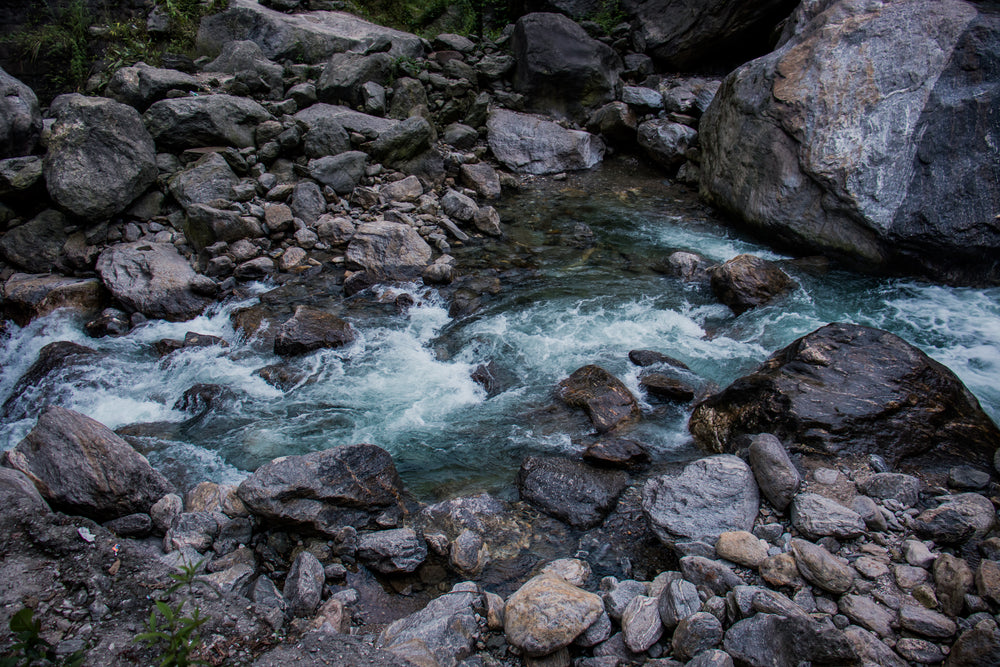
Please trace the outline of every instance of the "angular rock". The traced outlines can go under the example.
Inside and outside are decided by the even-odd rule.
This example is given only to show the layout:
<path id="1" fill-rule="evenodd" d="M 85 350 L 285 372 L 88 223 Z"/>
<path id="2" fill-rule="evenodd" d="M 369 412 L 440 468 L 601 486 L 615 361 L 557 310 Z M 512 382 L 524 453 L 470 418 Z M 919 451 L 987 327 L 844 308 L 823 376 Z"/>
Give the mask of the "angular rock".
<path id="1" fill-rule="evenodd" d="M 31 154 L 34 150 L 42 131 L 42 118 L 37 97 L 29 87 L 0 68 L 0 158 L 16 157 Z"/>
<path id="2" fill-rule="evenodd" d="M 37 192 L 42 183 L 43 169 L 43 159 L 38 156 L 26 156 L 0 160 L 0 196 L 12 202 L 14 198 L 21 197 L 28 198 L 32 192 Z"/>
<path id="3" fill-rule="evenodd" d="M 577 528 L 588 529 L 599 525 L 615 506 L 628 481 L 628 475 L 622 471 L 601 470 L 582 463 L 559 457 L 527 457 L 522 464 L 516 480 L 521 498 L 530 502 L 549 514 Z"/>
<path id="4" fill-rule="evenodd" d="M 169 181 L 170 192 L 174 198 L 182 207 L 187 208 L 194 204 L 210 204 L 215 200 L 231 200 L 233 187 L 241 181 L 220 153 L 212 152 L 202 157 L 184 170 L 177 173 Z"/>
<path id="5" fill-rule="evenodd" d="M 658 597 L 658 611 L 662 623 L 668 630 L 672 630 L 683 620 L 700 610 L 701 606 L 701 600 L 694 584 L 684 579 L 678 579 L 668 583 Z"/>
<path id="6" fill-rule="evenodd" d="M 401 515 L 403 511 L 402 500 L 403 487 L 389 454 L 377 446 L 362 444 L 344 446 L 300 456 L 282 457 L 262 466 L 238 487 L 238 496 L 252 513 L 268 521 L 297 525 L 326 535 L 337 536 L 342 526 L 349 525 L 358 528 L 375 527 L 375 519 L 386 512 Z"/>
<path id="7" fill-rule="evenodd" d="M 1000 660 L 1000 632 L 995 621 L 985 620 L 979 623 L 973 628 L 963 633 L 952 647 L 945 665 L 949 667 L 978 667 L 984 665 L 997 664 Z"/>
<path id="8" fill-rule="evenodd" d="M 749 530 L 752 526 L 758 510 L 759 501 L 758 490 L 749 467 L 739 457 L 724 455 L 699 460 L 690 464 L 678 475 L 663 475 L 649 479 L 643 488 L 642 507 L 652 529 L 659 539 L 668 545 L 685 540 L 705 540 L 713 544 L 721 533 L 732 530 Z"/>
<path id="9" fill-rule="evenodd" d="M 723 630 L 721 622 L 714 615 L 704 612 L 698 612 L 680 621 L 672 637 L 671 643 L 674 655 L 683 660 L 691 660 L 695 655 L 721 644 L 723 637 Z"/>
<path id="10" fill-rule="evenodd" d="M 585 409 L 598 432 L 605 433 L 632 424 L 639 419 L 640 413 L 637 401 L 621 381 L 604 369 L 592 364 L 581 368 L 559 383 L 558 395 L 568 405 Z"/>
<path id="11" fill-rule="evenodd" d="M 801 493 L 795 496 L 791 506 L 791 519 L 794 527 L 809 539 L 816 540 L 822 537 L 830 536 L 840 539 L 852 539 L 865 533 L 866 527 L 860 515 L 829 498 L 812 493 Z"/>
<path id="12" fill-rule="evenodd" d="M 141 113 L 147 110 L 150 105 L 166 97 L 170 90 L 194 91 L 200 87 L 194 76 L 176 70 L 152 67 L 140 62 L 133 66 L 123 67 L 116 71 L 109 81 L 105 90 L 107 96 L 119 102 L 132 106 Z"/>
<path id="13" fill-rule="evenodd" d="M 582 590 L 558 578 L 540 574 L 528 581 L 507 600 L 504 613 L 505 617 L 504 629 L 509 642 L 523 650 L 527 656 L 544 656 L 567 646 L 600 617 L 605 608 L 600 597 Z"/>
<path id="14" fill-rule="evenodd" d="M 3 286 L 3 315 L 23 326 L 32 320 L 63 308 L 70 309 L 88 317 L 100 311 L 106 296 L 100 281 L 94 278 L 66 278 L 61 276 L 14 273 Z"/>
<path id="15" fill-rule="evenodd" d="M 767 557 L 759 566 L 759 572 L 762 578 L 771 586 L 780 587 L 786 586 L 799 587 L 804 583 L 799 574 L 795 559 L 791 554 L 783 553 Z"/>
<path id="16" fill-rule="evenodd" d="M 595 134 L 599 134 L 615 144 L 630 145 L 635 144 L 638 120 L 634 111 L 623 102 L 611 102 L 592 113 L 586 125 L 588 131 Z"/>
<path id="17" fill-rule="evenodd" d="M 226 11 L 207 17 L 201 22 L 197 37 L 196 46 L 199 53 L 213 55 L 226 43 L 236 40 L 250 40 L 258 43 L 267 57 L 277 61 L 290 59 L 298 63 L 316 64 L 325 60 L 334 54 L 354 50 L 362 51 L 379 40 L 388 40 L 390 54 L 395 57 L 422 57 L 424 50 L 420 37 L 374 24 L 344 12 L 327 11 L 287 14 L 267 8 L 251 0 L 231 0 Z"/>
<path id="18" fill-rule="evenodd" d="M 372 274 L 392 279 L 410 277 L 421 270 L 429 263 L 433 253 L 431 249 L 415 230 L 408 225 L 384 221 L 377 221 L 360 225 L 355 232 L 348 246 L 346 257 L 349 262 L 364 269 Z"/>
<path id="19" fill-rule="evenodd" d="M 49 209 L 42 212 L 26 223 L 10 229 L 0 237 L 0 252 L 8 262 L 31 273 L 46 273 L 60 271 L 68 271 L 64 250 L 68 240 L 65 229 L 68 224 L 66 217 L 57 210 Z"/>
<path id="20" fill-rule="evenodd" d="M 901 659 L 900 656 L 874 634 L 858 626 L 849 626 L 844 630 L 844 634 L 859 657 L 866 664 L 873 664 L 882 667 L 908 667 L 909 663 Z M 897 642 L 897 649 L 902 641 Z"/>
<path id="21" fill-rule="evenodd" d="M 896 621 L 896 612 L 876 602 L 869 597 L 858 595 L 845 595 L 840 598 L 838 605 L 839 611 L 853 622 L 886 638 L 894 637 L 893 626 Z"/>
<path id="22" fill-rule="evenodd" d="M 443 195 L 440 201 L 443 212 L 452 218 L 462 222 L 471 222 L 479 209 L 474 200 L 469 197 L 454 190 L 450 190 Z"/>
<path id="23" fill-rule="evenodd" d="M 433 127 L 425 118 L 414 116 L 394 125 L 380 134 L 371 147 L 371 153 L 374 159 L 394 168 L 403 169 L 412 161 L 430 149 L 435 136 Z"/>
<path id="24" fill-rule="evenodd" d="M 536 116 L 496 108 L 490 115 L 487 124 L 489 146 L 495 157 L 508 168 L 519 173 L 546 174 L 591 168 L 600 162 L 604 155 L 604 143 L 596 136 L 585 132 L 565 129 L 555 123 Z"/>
<path id="25" fill-rule="evenodd" d="M 108 520 L 140 512 L 148 512 L 151 506 L 165 494 L 173 491 L 172 485 L 159 473 L 152 468 L 146 459 L 107 427 L 79 413 L 56 406 L 49 406 L 42 411 L 35 426 L 21 442 L 3 455 L 3 465 L 20 471 L 30 478 L 44 498 L 56 509 L 101 520 Z"/>
<path id="26" fill-rule="evenodd" d="M 648 585 L 644 582 L 629 579 L 618 581 L 612 577 L 602 580 L 602 589 L 606 589 L 602 595 L 606 611 L 610 619 L 620 624 L 624 611 L 636 597 L 648 595 Z"/>
<path id="27" fill-rule="evenodd" d="M 0 466 L 0 498 L 7 513 L 13 516 L 29 517 L 34 515 L 50 513 L 51 509 L 39 492 L 36 486 L 28 476 L 18 470 Z"/>
<path id="28" fill-rule="evenodd" d="M 423 186 L 417 177 L 412 175 L 400 180 L 383 185 L 379 190 L 379 198 L 383 203 L 396 202 L 417 202 L 423 193 Z"/>
<path id="29" fill-rule="evenodd" d="M 317 103 L 296 113 L 294 117 L 296 121 L 300 121 L 305 124 L 308 132 L 329 122 L 336 122 L 346 131 L 360 134 L 365 137 L 374 139 L 399 124 L 399 121 L 373 116 L 356 111 L 346 106 L 342 106 Z"/>
<path id="30" fill-rule="evenodd" d="M 241 216 L 237 211 L 221 210 L 202 204 L 191 204 L 186 210 L 186 216 L 184 230 L 185 235 L 195 249 L 200 251 L 220 241 L 230 242 L 263 236 L 264 231 L 256 219 L 246 216 Z"/>
<path id="31" fill-rule="evenodd" d="M 906 2 L 883 10 L 856 0 L 824 4 L 825 11 L 780 48 L 731 72 L 700 124 L 702 196 L 761 233 L 806 252 L 821 252 L 847 258 L 863 269 L 929 274 L 951 280 L 995 281 L 998 272 L 991 259 L 1000 245 L 1000 231 L 993 223 L 1000 185 L 993 173 L 1000 120 L 987 112 L 1000 100 L 1000 82 L 990 74 L 997 63 L 1000 17 L 964 0 Z"/>
<path id="32" fill-rule="evenodd" d="M 212 512 L 184 512 L 175 517 L 166 533 L 163 542 L 164 552 L 169 552 L 182 550 L 189 548 L 199 552 L 205 552 L 211 549 L 212 545 L 220 530 L 220 526 L 226 521 L 226 517 L 220 513 Z"/>
<path id="33" fill-rule="evenodd" d="M 218 57 L 204 66 L 202 71 L 227 73 L 237 75 L 237 81 L 246 85 L 251 93 L 261 95 L 273 100 L 281 99 L 284 92 L 283 74 L 284 70 L 282 66 L 268 59 L 256 43 L 248 40 L 236 40 L 224 44 Z"/>
<path id="34" fill-rule="evenodd" d="M 901 628 L 920 635 L 937 639 L 947 639 L 954 635 L 957 629 L 955 622 L 940 613 L 918 605 L 904 604 L 899 611 L 899 623 Z"/>
<path id="35" fill-rule="evenodd" d="M 960 614 L 964 606 L 965 596 L 971 589 L 974 581 L 972 570 L 965 560 L 943 552 L 934 562 L 932 571 L 935 583 L 937 597 L 941 604 L 942 611 L 949 616 L 956 616 Z M 984 560 L 980 563 L 987 563 L 992 561 Z"/>
<path id="36" fill-rule="evenodd" d="M 308 167 L 311 177 L 320 184 L 328 186 L 341 195 L 350 194 L 357 186 L 362 177 L 369 158 L 365 153 L 358 151 L 347 151 L 336 155 L 320 157 L 309 162 Z"/>
<path id="37" fill-rule="evenodd" d="M 386 53 L 377 53 L 369 56 L 359 53 L 338 53 L 332 55 L 324 67 L 323 72 L 316 84 L 316 90 L 319 100 L 326 103 L 339 103 L 343 102 L 356 107 L 362 105 L 362 83 L 375 82 L 384 85 L 388 85 L 393 66 L 393 57 Z"/>
<path id="38" fill-rule="evenodd" d="M 779 268 L 771 262 L 752 255 L 742 254 L 709 271 L 711 286 L 717 298 L 732 309 L 735 314 L 739 315 L 752 308 L 764 305 L 795 287 L 796 283 Z"/>
<path id="39" fill-rule="evenodd" d="M 278 328 L 274 342 L 275 354 L 286 356 L 304 354 L 318 349 L 337 348 L 351 343 L 355 338 L 355 332 L 349 323 L 334 315 L 308 306 L 297 306 L 292 317 Z"/>
<path id="40" fill-rule="evenodd" d="M 206 296 L 206 281 L 214 286 L 211 280 L 195 273 L 191 266 L 176 250 L 172 244 L 137 242 L 112 246 L 100 254 L 96 268 L 104 284 L 116 299 L 129 309 L 150 317 L 176 321 L 184 321 L 199 315 L 211 301 L 210 294 Z"/>
<path id="41" fill-rule="evenodd" d="M 313 554 L 307 551 L 303 551 L 295 559 L 286 577 L 283 592 L 283 596 L 287 610 L 292 616 L 308 617 L 313 615 L 320 603 L 322 596 L 325 577 L 323 566 Z"/>
<path id="42" fill-rule="evenodd" d="M 932 451 L 985 463 L 1000 443 L 1000 431 L 982 410 L 977 400 L 951 371 L 893 334 L 856 325 L 839 323 L 824 326 L 772 355 L 759 369 L 694 407 L 688 427 L 698 443 L 711 451 L 727 451 L 738 435 L 768 432 L 784 440 L 830 455 L 842 452 L 877 453 L 893 465 L 905 457 Z"/>
<path id="43" fill-rule="evenodd" d="M 675 170 L 686 160 L 685 153 L 695 145 L 698 133 L 691 127 L 665 119 L 652 119 L 639 124 L 637 130 L 637 139 L 640 146 L 650 158 L 668 170 Z"/>
<path id="44" fill-rule="evenodd" d="M 378 646 L 415 665 L 456 665 L 471 655 L 480 633 L 475 610 L 480 605 L 480 595 L 475 592 L 475 586 L 465 583 L 456 585 L 450 592 L 431 601 L 421 610 L 395 621 L 386 628 L 379 637 Z"/>
<path id="45" fill-rule="evenodd" d="M 649 462 L 651 458 L 648 452 L 641 443 L 623 438 L 612 438 L 610 439 L 603 439 L 589 446 L 583 453 L 583 459 L 593 465 L 613 467 L 621 467 L 626 469 L 639 467 Z"/>
<path id="46" fill-rule="evenodd" d="M 718 649 L 709 649 L 698 654 L 693 659 L 686 663 L 686 667 L 733 667 L 733 659 L 726 652 Z"/>
<path id="47" fill-rule="evenodd" d="M 309 126 L 303 137 L 303 150 L 308 158 L 320 158 L 337 155 L 351 151 L 351 144 L 349 134 L 340 121 L 334 118 L 319 115 Z"/>
<path id="48" fill-rule="evenodd" d="M 831 625 L 798 618 L 789 618 L 772 614 L 757 614 L 733 625 L 725 634 L 724 648 L 737 664 L 759 667 L 796 667 L 804 661 L 814 664 L 857 664 L 857 653 L 843 633 Z"/>
<path id="49" fill-rule="evenodd" d="M 760 434 L 752 439 L 749 449 L 749 462 L 761 492 L 776 509 L 783 511 L 787 508 L 800 487 L 801 477 L 788 455 L 787 451 L 779 439 L 769 434 Z"/>
<path id="50" fill-rule="evenodd" d="M 719 561 L 700 556 L 686 556 L 680 559 L 680 568 L 685 580 L 699 586 L 704 586 L 711 590 L 717 595 L 724 595 L 732 588 L 743 584 L 744 582 L 731 568 Z"/>
<path id="51" fill-rule="evenodd" d="M 894 500 L 906 508 L 913 507 L 919 500 L 922 484 L 918 478 L 908 475 L 896 473 L 878 473 L 862 481 L 858 485 L 859 490 L 870 497 L 883 500 L 890 499 Z"/>
<path id="52" fill-rule="evenodd" d="M 478 195 L 486 199 L 498 199 L 501 195 L 501 186 L 499 178 L 495 170 L 489 164 L 483 163 L 463 164 L 460 168 L 460 178 L 465 185 L 475 190 Z"/>
<path id="53" fill-rule="evenodd" d="M 644 373 L 639 379 L 640 386 L 651 396 L 663 401 L 689 402 L 695 397 L 695 389 L 685 382 L 677 378 L 661 373 Z"/>
<path id="54" fill-rule="evenodd" d="M 157 176 L 155 144 L 135 109 L 109 99 L 70 94 L 60 96 L 53 101 L 50 111 L 56 119 L 48 139 L 44 167 L 45 179 L 49 194 L 59 206 L 73 214 L 93 222 L 102 221 L 122 211 L 151 185 Z"/>
<path id="55" fill-rule="evenodd" d="M 427 548 L 423 538 L 411 528 L 400 528 L 392 530 L 379 531 L 361 536 L 358 541 L 357 557 L 370 568 L 384 574 L 411 573 L 423 563 L 427 556 Z"/>
<path id="56" fill-rule="evenodd" d="M 585 120 L 589 111 L 615 99 L 623 66 L 621 60 L 612 48 L 592 38 L 577 24 L 565 16 L 547 13 L 534 13 L 521 17 L 516 23 L 511 39 L 511 48 L 517 64 L 513 79 L 515 90 L 526 96 L 526 103 L 531 110 L 581 121 Z"/>
<path id="57" fill-rule="evenodd" d="M 159 147 L 177 150 L 216 145 L 227 145 L 241 148 L 254 146 L 254 130 L 258 124 L 270 118 L 270 114 L 253 100 L 221 94 L 208 95 L 164 100 L 155 103 L 143 114 L 143 122 Z"/>
<path id="58" fill-rule="evenodd" d="M 791 545 L 798 569 L 802 576 L 809 582 L 831 593 L 839 594 L 848 591 L 854 583 L 854 573 L 853 569 L 821 546 L 799 539 L 792 539 Z"/>
<path id="59" fill-rule="evenodd" d="M 980 563 L 975 576 L 976 589 L 980 597 L 986 598 L 995 602 L 1000 601 L 1000 562 L 984 559 Z M 965 576 L 966 572 L 962 572 L 958 575 L 963 583 L 967 580 Z M 935 579 L 937 579 L 938 568 L 935 566 Z M 954 592 L 957 594 L 958 590 Z"/>
<path id="60" fill-rule="evenodd" d="M 941 504 L 921 513 L 913 522 L 913 530 L 919 535 L 942 544 L 959 544 L 975 536 L 983 536 L 995 523 L 995 512 L 990 501 L 981 495 L 973 493 L 965 493 L 948 496 L 941 496 L 935 499 Z"/>

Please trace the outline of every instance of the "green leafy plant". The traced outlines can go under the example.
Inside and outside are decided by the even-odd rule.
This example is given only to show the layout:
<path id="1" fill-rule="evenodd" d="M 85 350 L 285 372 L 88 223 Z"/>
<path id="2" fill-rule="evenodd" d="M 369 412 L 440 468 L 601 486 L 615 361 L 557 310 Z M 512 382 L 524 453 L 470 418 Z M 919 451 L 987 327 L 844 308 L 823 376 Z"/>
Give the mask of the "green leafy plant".
<path id="1" fill-rule="evenodd" d="M 590 19 L 601 27 L 605 34 L 609 34 L 621 23 L 627 20 L 627 15 L 619 0 L 602 0 L 600 8 L 596 10 Z"/>
<path id="2" fill-rule="evenodd" d="M 0 658 L 0 667 L 30 667 L 48 665 L 59 665 L 63 667 L 80 667 L 87 656 L 83 648 L 61 659 L 55 653 L 54 648 L 40 636 L 41 625 L 33 616 L 33 609 L 25 607 L 13 615 L 9 623 L 9 627 L 17 640 L 10 648 L 8 653 Z"/>
<path id="3" fill-rule="evenodd" d="M 147 644 L 159 647 L 161 658 L 160 667 L 187 667 L 191 665 L 206 665 L 210 663 L 191 657 L 202 647 L 202 639 L 197 630 L 209 619 L 201 615 L 198 605 L 192 605 L 193 611 L 189 614 L 183 613 L 188 601 L 183 599 L 171 606 L 164 600 L 155 600 L 147 625 L 147 631 L 139 634 L 134 638 L 134 642 Z M 197 574 L 203 561 L 193 564 L 189 563 L 181 567 L 181 571 L 170 575 L 176 582 L 164 592 L 164 596 L 168 597 L 184 587 L 189 595 L 193 592 Z"/>

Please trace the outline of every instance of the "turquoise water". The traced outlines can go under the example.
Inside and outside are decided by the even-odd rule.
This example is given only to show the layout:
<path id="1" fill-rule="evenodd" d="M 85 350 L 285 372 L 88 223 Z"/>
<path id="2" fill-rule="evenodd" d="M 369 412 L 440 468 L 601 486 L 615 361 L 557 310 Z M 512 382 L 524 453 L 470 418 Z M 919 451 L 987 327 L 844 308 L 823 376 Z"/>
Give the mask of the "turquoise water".
<path id="1" fill-rule="evenodd" d="M 957 372 L 995 420 L 1000 411 L 1000 290 L 944 287 L 911 280 L 880 279 L 793 262 L 719 223 L 686 192 L 625 162 L 611 170 L 538 183 L 505 200 L 501 211 L 509 239 L 483 247 L 454 248 L 462 266 L 485 265 L 497 269 L 502 290 L 473 315 L 452 319 L 446 302 L 436 291 L 415 284 L 381 289 L 384 300 L 405 290 L 417 303 L 405 313 L 356 320 L 359 339 L 345 349 L 316 352 L 295 362 L 307 377 L 288 393 L 277 390 L 253 373 L 278 358 L 234 333 L 228 318 L 233 308 L 255 303 L 256 297 L 222 305 L 190 323 L 153 323 L 118 339 L 87 339 L 78 320 L 58 313 L 11 332 L 0 351 L 0 401 L 7 399 L 15 382 L 47 342 L 70 339 L 105 353 L 100 362 L 51 380 L 18 400 L 13 416 L 0 427 L 0 447 L 10 448 L 32 427 L 39 405 L 50 401 L 83 412 L 113 428 L 155 421 L 136 442 L 154 463 L 185 486 L 204 479 L 234 482 L 270 458 L 357 442 L 372 442 L 391 451 L 408 486 L 426 500 L 481 489 L 507 489 L 524 454 L 579 451 L 577 424 L 550 416 L 554 385 L 578 367 L 597 362 L 618 376 L 639 396 L 646 416 L 630 437 L 644 441 L 658 459 L 682 459 L 696 455 L 685 428 L 689 406 L 662 406 L 643 397 L 627 351 L 638 348 L 659 350 L 684 361 L 701 380 L 723 387 L 799 336 L 832 321 L 848 321 L 891 330 Z M 703 286 L 686 284 L 652 270 L 657 262 L 676 249 L 691 250 L 719 262 L 746 251 L 778 261 L 800 285 L 790 296 L 736 317 Z M 232 389 L 236 397 L 198 420 L 172 407 L 186 389 L 197 383 L 221 384 Z M 222 336 L 231 347 L 187 349 L 160 360 L 149 347 L 160 338 L 182 338 L 187 331 Z M 478 365 L 492 359 L 514 378 L 508 390 L 491 398 L 469 376 Z"/>

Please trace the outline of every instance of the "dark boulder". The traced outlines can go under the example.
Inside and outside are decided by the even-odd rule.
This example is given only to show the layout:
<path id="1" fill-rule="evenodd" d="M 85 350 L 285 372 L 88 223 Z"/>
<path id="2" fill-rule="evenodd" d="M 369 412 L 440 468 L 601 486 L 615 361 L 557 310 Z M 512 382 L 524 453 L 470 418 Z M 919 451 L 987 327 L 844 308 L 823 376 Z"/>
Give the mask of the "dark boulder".
<path id="1" fill-rule="evenodd" d="M 623 64 L 611 47 L 590 37 L 580 26 L 564 15 L 548 13 L 534 13 L 522 17 L 517 21 L 511 40 L 511 47 L 517 63 L 514 75 L 514 88 L 525 96 L 528 109 L 536 111 L 550 113 L 580 121 L 586 121 L 589 111 L 615 99 Z"/>
<path id="2" fill-rule="evenodd" d="M 195 204 L 209 205 L 215 200 L 232 200 L 232 189 L 240 180 L 220 153 L 210 152 L 182 171 L 176 173 L 169 181 L 170 192 L 178 203 L 186 209 Z"/>
<path id="3" fill-rule="evenodd" d="M 615 506 L 628 481 L 628 475 L 622 471 L 601 470 L 583 463 L 560 457 L 528 457 L 523 462 L 517 477 L 517 483 L 521 497 L 547 513 L 577 528 L 588 529 L 599 525 Z"/>
<path id="4" fill-rule="evenodd" d="M 753 255 L 743 254 L 709 270 L 710 281 L 712 289 L 717 298 L 732 309 L 734 313 L 738 315 L 752 308 L 766 304 L 776 297 L 796 287 L 796 283 L 792 279 L 773 263 Z"/>
<path id="5" fill-rule="evenodd" d="M 402 496 L 403 487 L 390 455 L 376 445 L 361 444 L 344 446 L 300 456 L 282 457 L 262 466 L 238 487 L 238 496 L 252 513 L 267 521 L 283 524 L 290 524 L 335 537 L 344 525 L 350 525 L 357 528 L 384 527 L 375 523 L 377 518 L 400 517 L 404 512 Z"/>
<path id="6" fill-rule="evenodd" d="M 348 246 L 346 257 L 349 263 L 353 266 L 362 268 L 371 275 L 392 278 L 407 278 L 419 273 L 430 261 L 433 251 L 413 227 L 405 224 L 383 221 L 377 221 L 363 224 L 358 227 Z"/>
<path id="7" fill-rule="evenodd" d="M 113 75 L 106 88 L 107 96 L 121 103 L 130 105 L 142 113 L 153 103 L 167 97 L 167 93 L 172 90 L 191 91 L 199 89 L 198 81 L 191 75 L 175 70 L 152 67 L 141 62 L 133 66 L 121 68 Z"/>
<path id="8" fill-rule="evenodd" d="M 829 622 L 814 621 L 796 616 L 789 617 L 760 613 L 740 621 L 729 628 L 725 635 L 724 648 L 738 664 L 765 667 L 798 667 L 803 661 L 818 665 L 856 665 L 861 664 L 853 647 L 845 635 Z"/>
<path id="9" fill-rule="evenodd" d="M 0 158 L 16 157 L 30 154 L 34 151 L 42 129 L 42 118 L 37 97 L 29 87 L 0 68 Z"/>
<path id="10" fill-rule="evenodd" d="M 179 150 L 216 145 L 226 145 L 240 148 L 254 146 L 254 132 L 257 125 L 270 118 L 270 114 L 254 100 L 221 94 L 163 100 L 155 103 L 143 114 L 143 121 L 159 147 Z"/>
<path id="11" fill-rule="evenodd" d="M 37 359 L 19 378 L 3 405 L 2 414 L 5 419 L 22 416 L 20 409 L 15 413 L 15 408 L 21 408 L 25 398 L 34 398 L 32 388 L 38 387 L 46 377 L 53 373 L 67 371 L 100 357 L 97 351 L 85 346 L 68 341 L 57 341 L 46 345 L 39 351 Z"/>
<path id="12" fill-rule="evenodd" d="M 155 146 L 138 113 L 134 108 L 109 99 L 70 94 L 60 96 L 53 101 L 50 111 L 56 119 L 49 137 L 44 164 L 44 173 L 49 194 L 59 206 L 74 215 L 95 222 L 102 221 L 122 211 L 151 185 L 157 176 Z"/>
<path id="13" fill-rule="evenodd" d="M 685 160 L 688 150 L 696 144 L 698 133 L 691 127 L 665 119 L 656 118 L 644 122 L 639 125 L 637 131 L 637 139 L 640 146 L 650 158 L 668 170 L 677 170 Z"/>
<path id="14" fill-rule="evenodd" d="M 79 514 L 100 520 L 108 520 L 139 512 L 148 513 L 150 507 L 164 495 L 173 492 L 173 488 L 162 475 L 153 469 L 145 458 L 107 427 L 79 413 L 51 405 L 42 412 L 36 425 L 18 445 L 4 454 L 3 465 L 19 470 L 29 477 L 52 506 L 72 514 Z"/>
<path id="15" fill-rule="evenodd" d="M 40 212 L 36 217 L 21 225 L 11 228 L 0 237 L 0 252 L 5 260 L 13 265 L 31 273 L 47 273 L 67 270 L 63 249 L 68 238 L 65 230 L 69 223 L 63 214 L 53 208 Z"/>
<path id="16" fill-rule="evenodd" d="M 355 339 L 355 332 L 349 323 L 330 313 L 306 306 L 298 306 L 291 318 L 278 329 L 274 342 L 275 354 L 286 356 L 304 354 L 319 349 L 341 347 L 350 343 Z"/>
<path id="17" fill-rule="evenodd" d="M 352 106 L 359 106 L 363 103 L 362 92 L 362 85 L 367 82 L 375 82 L 383 86 L 388 85 L 393 72 L 393 57 L 386 53 L 380 53 L 369 55 L 358 53 L 339 53 L 332 56 L 326 64 L 316 86 L 317 97 L 321 102 L 332 103 L 346 103 Z"/>
<path id="18" fill-rule="evenodd" d="M 651 458 L 650 454 L 642 444 L 626 438 L 606 438 L 592 444 L 583 452 L 584 460 L 596 466 L 605 467 L 636 468 L 650 462 Z"/>
<path id="19" fill-rule="evenodd" d="M 740 435 L 770 433 L 802 450 L 830 455 L 849 452 L 878 454 L 894 465 L 903 458 L 928 453 L 988 466 L 1000 442 L 1000 431 L 981 408 L 978 401 L 952 372 L 900 338 L 884 331 L 851 324 L 837 323 L 825 326 L 801 338 L 771 356 L 760 368 L 695 406 L 688 426 L 699 445 L 711 451 L 730 451 Z"/>
<path id="20" fill-rule="evenodd" d="M 400 168 L 429 149 L 434 138 L 434 129 L 426 119 L 418 116 L 414 116 L 397 124 L 379 135 L 371 149 L 372 157 L 376 160 L 394 168 Z"/>
<path id="21" fill-rule="evenodd" d="M 184 321 L 199 315 L 212 300 L 206 282 L 215 285 L 210 279 L 196 274 L 191 266 L 176 250 L 172 244 L 136 242 L 111 246 L 100 255 L 96 268 L 105 285 L 115 298 L 129 309 L 150 317 L 176 321 Z"/>
<path id="22" fill-rule="evenodd" d="M 559 383 L 558 395 L 568 406 L 584 408 L 598 432 L 606 432 L 635 423 L 640 419 L 640 410 L 635 398 L 623 383 L 606 370 L 594 365 L 588 365 L 577 370 L 568 378 Z"/>
<path id="23" fill-rule="evenodd" d="M 86 316 L 92 316 L 98 312 L 106 298 L 106 293 L 98 278 L 70 278 L 57 275 L 16 273 L 9 278 L 3 287 L 4 302 L 0 311 L 6 317 L 10 318 L 22 326 L 34 319 L 48 314 L 58 309 L 69 309 Z"/>
<path id="24" fill-rule="evenodd" d="M 760 2 L 742 2 L 735 0 L 622 0 L 622 6 L 636 27 L 637 41 L 645 45 L 647 51 L 663 64 L 675 70 L 687 71 L 707 63 L 737 64 L 766 51 L 770 32 L 796 6 L 794 0 L 764 0 Z"/>
<path id="25" fill-rule="evenodd" d="M 268 59 L 257 44 L 248 40 L 230 42 L 224 45 L 218 57 L 204 66 L 203 70 L 207 72 L 218 72 L 236 75 L 236 81 L 244 85 L 251 94 L 264 96 L 270 99 L 282 99 L 284 91 L 283 74 L 284 70 L 282 66 Z"/>
<path id="26" fill-rule="evenodd" d="M 873 7 L 860 0 L 841 0 L 818 15 L 777 51 L 744 65 L 728 76 L 700 123 L 702 196 L 755 230 L 803 252 L 821 252 L 844 258 L 863 270 L 924 274 L 949 280 L 977 283 L 1000 280 L 1000 229 L 994 219 L 1000 207 L 1000 167 L 995 148 L 1000 142 L 1000 28 L 1000 15 L 982 5 L 956 0 L 924 0 Z"/>
<path id="27" fill-rule="evenodd" d="M 665 401 L 689 402 L 695 397 L 695 388 L 688 383 L 675 377 L 662 373 L 644 373 L 639 380 L 640 386 L 652 397 Z"/>

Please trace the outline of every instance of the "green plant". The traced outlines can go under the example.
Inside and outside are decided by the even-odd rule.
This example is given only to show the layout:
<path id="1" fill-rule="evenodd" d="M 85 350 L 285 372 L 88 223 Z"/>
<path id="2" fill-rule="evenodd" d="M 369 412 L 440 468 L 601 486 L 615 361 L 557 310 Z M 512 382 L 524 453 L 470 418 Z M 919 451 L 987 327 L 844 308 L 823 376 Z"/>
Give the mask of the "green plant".
<path id="1" fill-rule="evenodd" d="M 10 44 L 28 60 L 34 63 L 40 59 L 51 65 L 48 77 L 53 85 L 63 88 L 79 89 L 86 80 L 90 70 L 89 41 L 89 30 L 92 19 L 83 0 L 74 0 L 62 8 L 55 8 L 46 2 L 44 8 L 37 11 L 28 28 L 4 37 L 3 41 Z"/>
<path id="2" fill-rule="evenodd" d="M 0 667 L 28 667 L 48 665 L 60 665 L 64 667 L 79 667 L 85 659 L 86 655 L 84 650 L 79 650 L 63 658 L 56 656 L 54 648 L 40 636 L 41 624 L 33 618 L 33 610 L 26 606 L 13 615 L 9 623 L 9 627 L 17 640 L 10 648 L 8 653 L 0 658 Z"/>
<path id="3" fill-rule="evenodd" d="M 609 34 L 621 23 L 627 20 L 627 15 L 619 0 L 602 0 L 600 8 L 596 10 L 590 19 L 601 27 L 605 34 Z"/>
<path id="4" fill-rule="evenodd" d="M 206 665 L 210 663 L 191 657 L 202 646 L 202 639 L 197 630 L 209 619 L 201 615 L 198 605 L 193 605 L 193 612 L 189 615 L 183 613 L 188 601 L 183 599 L 172 605 L 163 600 L 155 600 L 147 625 L 147 631 L 139 634 L 134 639 L 134 643 L 146 643 L 152 646 L 159 646 L 161 658 L 160 667 L 187 667 L 191 665 Z M 181 567 L 181 572 L 170 575 L 176 582 L 163 593 L 167 597 L 185 587 L 190 595 L 193 591 L 198 570 L 203 561 L 193 564 L 189 563 Z"/>

